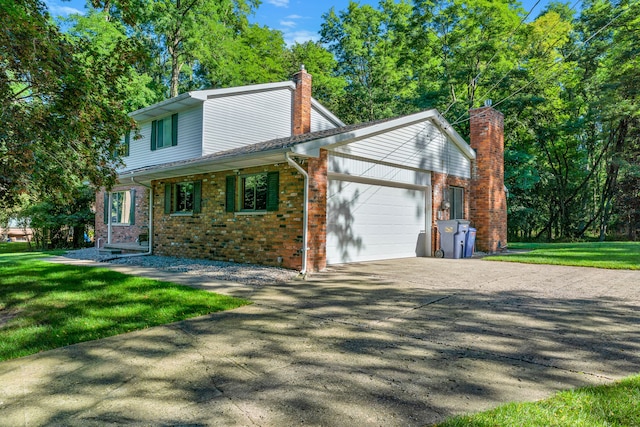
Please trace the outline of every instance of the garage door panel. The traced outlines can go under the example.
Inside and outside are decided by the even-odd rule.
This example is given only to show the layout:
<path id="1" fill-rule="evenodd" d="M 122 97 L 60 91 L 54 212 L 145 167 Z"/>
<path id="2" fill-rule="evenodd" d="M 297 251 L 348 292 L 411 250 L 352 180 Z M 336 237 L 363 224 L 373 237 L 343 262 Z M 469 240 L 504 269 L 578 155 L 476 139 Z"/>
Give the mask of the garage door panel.
<path id="1" fill-rule="evenodd" d="M 331 264 L 408 257 L 423 256 L 425 239 L 425 190 L 404 188 L 353 182 L 334 179 L 329 181 L 327 213 L 327 262 Z"/>

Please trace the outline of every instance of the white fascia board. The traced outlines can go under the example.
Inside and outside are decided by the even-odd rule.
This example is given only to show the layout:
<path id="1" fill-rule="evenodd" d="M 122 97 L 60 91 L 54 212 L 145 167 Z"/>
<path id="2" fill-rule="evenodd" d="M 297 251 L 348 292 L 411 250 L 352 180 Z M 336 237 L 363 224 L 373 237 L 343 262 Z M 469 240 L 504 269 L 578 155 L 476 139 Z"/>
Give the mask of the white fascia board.
<path id="1" fill-rule="evenodd" d="M 446 134 L 462 152 L 468 159 L 472 160 L 476 158 L 476 153 L 471 147 L 457 132 L 451 125 L 438 111 L 434 109 L 435 110 L 429 110 L 435 112 L 431 121 Z"/>
<path id="2" fill-rule="evenodd" d="M 177 96 L 129 113 L 129 116 L 138 121 L 143 121 L 155 117 L 159 117 L 166 114 L 176 112 L 187 107 L 195 106 L 213 97 L 224 96 L 230 96 L 238 94 L 272 90 L 276 89 L 285 88 L 295 89 L 295 84 L 291 81 L 285 81 L 283 82 L 261 84 L 227 88 L 200 90 L 196 91 L 186 92 Z"/>
<path id="3" fill-rule="evenodd" d="M 197 91 L 199 97 L 204 100 L 217 97 L 228 96 L 248 93 L 275 90 L 285 88 L 295 89 L 295 84 L 291 81 L 281 81 L 283 82 L 268 83 L 226 88 L 212 89 Z"/>
<path id="4" fill-rule="evenodd" d="M 175 97 L 129 113 L 129 116 L 138 122 L 145 121 L 156 117 L 160 117 L 165 115 L 174 113 L 187 108 L 195 106 L 202 103 L 202 100 L 192 96 L 192 92 L 187 92 Z"/>
<path id="5" fill-rule="evenodd" d="M 313 108 L 317 109 L 320 113 L 324 115 L 339 126 L 345 126 L 345 123 L 343 122 L 335 115 L 329 110 L 325 107 L 319 102 L 313 98 L 311 100 Z"/>
<path id="6" fill-rule="evenodd" d="M 299 144 L 293 147 L 292 151 L 297 154 L 318 157 L 320 148 L 333 148 L 390 131 L 399 128 L 411 125 L 426 120 L 430 120 L 444 133 L 445 133 L 462 152 L 468 159 L 475 159 L 475 152 L 436 109 L 432 109 L 421 112 L 386 121 L 361 128 Z"/>
<path id="7" fill-rule="evenodd" d="M 146 168 L 142 170 L 125 171 L 118 174 L 118 182 L 128 182 L 133 179 L 137 179 L 141 182 L 148 183 L 154 180 L 165 178 L 170 178 L 225 170 L 240 169 L 262 165 L 280 163 L 286 163 L 284 155 L 290 149 L 284 148 L 279 148 L 273 150 L 262 152 L 244 154 L 210 159 L 206 158 L 188 160 L 171 165 L 164 164 Z"/>

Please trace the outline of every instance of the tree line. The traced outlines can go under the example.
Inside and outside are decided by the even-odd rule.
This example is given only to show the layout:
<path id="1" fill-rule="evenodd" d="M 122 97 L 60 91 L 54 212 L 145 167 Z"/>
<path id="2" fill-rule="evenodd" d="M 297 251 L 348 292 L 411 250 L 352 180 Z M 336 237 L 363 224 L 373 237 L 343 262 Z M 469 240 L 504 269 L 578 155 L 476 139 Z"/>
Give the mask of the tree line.
<path id="1" fill-rule="evenodd" d="M 551 3 L 535 17 L 516 0 L 383 0 L 375 7 L 351 2 L 345 10 L 329 9 L 324 15 L 318 42 L 286 44 L 282 33 L 250 21 L 259 0 L 90 0 L 87 14 L 54 22 L 40 0 L 0 0 L 3 24 L 0 34 L 0 96 L 4 126 L 0 131 L 0 201 L 7 208 L 30 206 L 26 214 L 38 219 L 38 212 L 61 211 L 61 217 L 74 217 L 69 201 L 88 185 L 92 189 L 115 182 L 114 168 L 120 164 L 117 148 L 122 135 L 135 127 L 126 113 L 187 91 L 286 80 L 303 64 L 314 77 L 314 96 L 347 123 L 370 121 L 436 107 L 462 135 L 468 135 L 468 110 L 490 103 L 505 115 L 505 176 L 508 189 L 509 231 L 510 239 L 638 238 L 640 217 L 640 3 L 632 0 L 577 0 L 572 3 Z M 89 222 L 90 215 L 79 215 L 81 221 Z"/>

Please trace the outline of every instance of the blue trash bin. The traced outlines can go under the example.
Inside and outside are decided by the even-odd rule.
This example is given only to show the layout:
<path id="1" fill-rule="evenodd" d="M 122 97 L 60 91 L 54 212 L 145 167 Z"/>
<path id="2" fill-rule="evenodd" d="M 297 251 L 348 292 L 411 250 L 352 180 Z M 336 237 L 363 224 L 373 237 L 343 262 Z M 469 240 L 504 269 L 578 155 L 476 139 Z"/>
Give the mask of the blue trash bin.
<path id="1" fill-rule="evenodd" d="M 453 237 L 454 237 L 453 255 L 452 258 L 459 259 L 464 257 L 464 248 L 466 232 L 462 230 L 461 232 L 455 233 Z"/>
<path id="2" fill-rule="evenodd" d="M 476 236 L 477 229 L 473 228 L 470 227 L 467 232 L 466 235 L 466 240 L 464 246 L 464 258 L 468 258 L 473 256 Z"/>

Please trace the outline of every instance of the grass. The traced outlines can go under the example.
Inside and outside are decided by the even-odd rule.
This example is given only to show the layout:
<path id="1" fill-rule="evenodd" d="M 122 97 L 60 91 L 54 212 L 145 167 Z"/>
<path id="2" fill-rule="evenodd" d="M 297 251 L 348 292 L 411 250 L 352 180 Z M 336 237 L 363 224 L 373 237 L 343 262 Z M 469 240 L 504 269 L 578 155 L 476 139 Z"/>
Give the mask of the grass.
<path id="1" fill-rule="evenodd" d="M 439 427 L 484 427 L 511 426 L 544 427 L 558 426 L 589 427 L 640 426 L 640 412 L 639 408 L 640 396 L 640 376 L 633 376 L 610 385 L 587 387 L 574 390 L 561 392 L 548 399 L 532 403 L 511 403 L 486 412 L 473 415 L 456 417 L 437 425 Z"/>
<path id="2" fill-rule="evenodd" d="M 28 243 L 24 242 L 13 242 L 9 243 L 5 242 L 0 242 L 0 254 L 25 252 L 29 250 Z"/>
<path id="3" fill-rule="evenodd" d="M 610 269 L 621 269 L 640 270 L 640 242 L 593 242 L 589 243 L 553 243 L 549 244 L 531 243 L 509 243 L 509 250 L 522 250 L 526 252 L 513 253 L 487 257 L 486 260 L 516 262 L 538 264 L 546 264 L 591 267 Z"/>
<path id="4" fill-rule="evenodd" d="M 0 361 L 24 356 L 76 343 L 103 338 L 246 305 L 248 301 L 199 290 L 176 284 L 129 276 L 106 269 L 63 265 L 44 262 L 39 259 L 52 253 L 7 253 L 6 247 L 17 244 L 0 244 Z"/>

